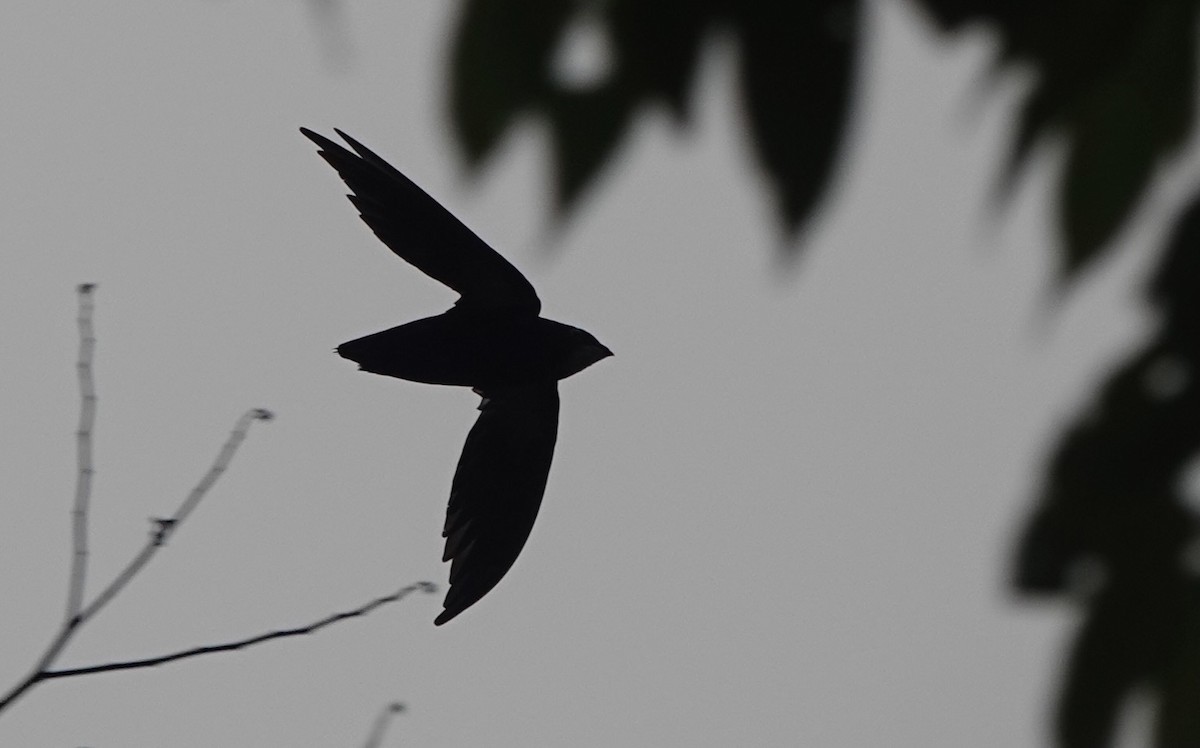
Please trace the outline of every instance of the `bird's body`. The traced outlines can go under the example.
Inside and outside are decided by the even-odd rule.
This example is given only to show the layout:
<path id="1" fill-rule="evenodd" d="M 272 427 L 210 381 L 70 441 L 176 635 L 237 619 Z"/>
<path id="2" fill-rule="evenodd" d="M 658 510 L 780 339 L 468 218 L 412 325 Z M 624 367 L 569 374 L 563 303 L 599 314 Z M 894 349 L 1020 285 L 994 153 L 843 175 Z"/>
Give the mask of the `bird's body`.
<path id="1" fill-rule="evenodd" d="M 487 393 L 491 388 L 519 386 L 536 381 L 557 381 L 577 372 L 570 352 L 582 330 L 540 317 L 517 314 L 476 314 L 456 307 L 443 314 L 418 320 L 344 343 L 337 348 L 338 354 L 357 363 L 366 371 L 429 384 L 470 386 Z"/>
<path id="2" fill-rule="evenodd" d="M 321 147 L 320 153 L 338 172 L 354 193 L 349 197 L 372 230 L 394 253 L 462 295 L 449 311 L 346 342 L 336 350 L 366 371 L 422 383 L 471 387 L 483 397 L 478 419 L 468 436 L 453 479 L 444 532 L 446 543 L 443 561 L 451 560 L 450 585 L 437 625 L 456 616 L 492 589 L 509 570 L 528 538 L 544 493 L 556 440 L 559 409 L 557 382 L 612 354 L 588 332 L 541 317 L 538 296 L 522 274 L 394 167 L 339 130 L 353 152 L 303 127 L 302 133 Z"/>

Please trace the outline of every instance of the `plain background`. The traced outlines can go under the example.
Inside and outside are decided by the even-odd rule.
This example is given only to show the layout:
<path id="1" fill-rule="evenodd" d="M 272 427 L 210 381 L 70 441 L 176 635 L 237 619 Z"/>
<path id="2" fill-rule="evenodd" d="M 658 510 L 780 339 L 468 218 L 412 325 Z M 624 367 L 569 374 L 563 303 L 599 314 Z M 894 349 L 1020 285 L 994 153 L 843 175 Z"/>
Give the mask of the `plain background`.
<path id="1" fill-rule="evenodd" d="M 310 622 L 418 580 L 445 581 L 439 536 L 450 478 L 478 399 L 468 392 L 361 375 L 331 352 L 338 342 L 448 308 L 455 295 L 396 259 L 360 224 L 340 182 L 296 128 L 345 129 L 403 169 L 528 274 L 551 317 L 592 330 L 617 355 L 565 382 L 559 446 L 540 520 L 519 563 L 495 592 L 449 626 L 433 628 L 439 597 L 418 595 L 316 635 L 145 670 L 57 681 L 39 686 L 0 719 L 0 744 L 16 746 L 358 746 L 386 702 L 406 702 L 386 746 L 1013 746 L 1042 744 L 1064 644 L 1076 619 L 1070 606 L 1019 604 L 1004 587 L 1012 540 L 1038 484 L 1044 452 L 1102 375 L 1153 324 L 1136 287 L 1180 199 L 1183 167 L 1170 170 L 1107 261 L 1053 306 L 1055 144 L 1045 147 L 1003 213 L 989 203 L 1023 81 L 1020 73 L 987 78 L 995 43 L 984 31 L 944 40 L 905 3 L 871 2 L 854 131 L 826 210 L 811 223 L 795 268 L 777 262 L 780 235 L 750 154 L 733 90 L 733 49 L 716 44 L 705 58 L 693 128 L 683 133 L 649 111 L 581 209 L 561 225 L 549 214 L 547 149 L 536 123 L 522 126 L 476 180 L 467 177 L 445 117 L 444 73 L 453 2 L 304 3 L 122 0 L 116 3 L 12 2 L 0 27 L 0 228 L 0 372 L 0 675 L 12 682 L 26 672 L 60 621 L 66 592 L 77 398 L 74 285 L 96 281 L 98 416 L 89 590 L 94 594 L 145 541 L 149 517 L 169 514 L 201 475 L 242 410 L 268 406 L 279 418 L 256 426 L 230 470 L 148 570 L 73 642 L 63 666 L 148 656 Z"/>

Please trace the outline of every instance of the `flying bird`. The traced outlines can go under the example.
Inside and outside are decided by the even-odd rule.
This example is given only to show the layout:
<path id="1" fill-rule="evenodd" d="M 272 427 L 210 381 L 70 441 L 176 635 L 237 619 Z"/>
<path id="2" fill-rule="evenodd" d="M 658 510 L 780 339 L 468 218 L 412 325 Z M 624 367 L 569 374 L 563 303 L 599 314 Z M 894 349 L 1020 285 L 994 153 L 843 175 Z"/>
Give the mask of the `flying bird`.
<path id="1" fill-rule="evenodd" d="M 353 192 L 348 197 L 377 237 L 402 259 L 460 294 L 458 301 L 446 312 L 343 343 L 336 351 L 368 372 L 424 383 L 471 387 L 482 398 L 479 417 L 467 437 L 452 483 L 444 529 L 445 547 L 443 561 L 450 561 L 449 588 L 435 625 L 444 624 L 485 596 L 511 568 L 530 534 L 544 494 L 557 435 L 559 399 L 556 383 L 613 354 L 586 331 L 541 317 L 539 299 L 531 284 L 518 270 L 397 169 L 345 133 L 335 130 L 353 151 L 317 133 L 300 128 Z"/>

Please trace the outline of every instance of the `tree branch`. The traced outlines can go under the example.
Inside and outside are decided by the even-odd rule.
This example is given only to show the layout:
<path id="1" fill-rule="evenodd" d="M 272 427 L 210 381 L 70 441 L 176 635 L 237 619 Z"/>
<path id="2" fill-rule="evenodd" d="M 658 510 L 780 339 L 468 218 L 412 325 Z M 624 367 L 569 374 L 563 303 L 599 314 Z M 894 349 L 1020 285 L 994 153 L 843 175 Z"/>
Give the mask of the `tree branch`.
<path id="1" fill-rule="evenodd" d="M 90 618 L 111 601 L 148 562 L 178 528 L 229 465 L 238 448 L 247 435 L 250 424 L 256 420 L 269 420 L 274 417 L 270 411 L 261 408 L 249 410 L 241 416 L 211 467 L 169 518 L 153 518 L 154 527 L 145 546 L 96 598 L 80 613 L 81 622 Z"/>
<path id="2" fill-rule="evenodd" d="M 154 520 L 155 526 L 146 545 L 89 605 L 83 604 L 87 565 L 87 530 L 93 470 L 92 459 L 92 439 L 97 399 L 95 391 L 92 366 L 95 340 L 92 322 L 94 283 L 83 283 L 76 288 L 79 299 L 78 324 L 80 339 L 77 367 L 81 397 L 81 406 L 77 438 L 77 483 L 72 510 L 72 557 L 65 619 L 51 642 L 28 674 L 0 698 L 1 712 L 34 685 L 47 678 L 51 667 L 77 630 L 107 604 L 145 565 L 191 512 L 228 466 L 241 442 L 245 439 L 250 423 L 256 420 L 269 420 L 273 415 L 265 409 L 252 409 L 241 416 L 213 464 L 170 518 Z"/>
<path id="3" fill-rule="evenodd" d="M 228 643 L 193 648 L 157 657 L 123 661 L 77 668 L 51 669 L 76 631 L 107 605 L 151 559 L 196 507 L 228 467 L 255 420 L 271 420 L 272 412 L 260 408 L 249 410 L 241 416 L 210 467 L 171 516 L 153 518 L 150 536 L 145 545 L 133 558 L 88 605 L 83 604 L 87 561 L 87 527 L 92 474 L 92 433 L 94 424 L 96 399 L 92 370 L 95 341 L 92 325 L 94 283 L 78 285 L 80 346 L 77 366 L 82 401 L 77 438 L 78 479 L 72 512 L 73 550 L 66 617 L 51 642 L 27 675 L 0 697 L 0 713 L 39 682 L 92 673 L 150 667 L 200 655 L 237 650 L 275 639 L 310 634 L 345 619 L 365 615 L 383 605 L 397 601 L 415 591 L 436 592 L 435 586 L 428 582 L 419 582 L 350 610 L 333 614 L 306 626 L 275 631 Z"/>
<path id="4" fill-rule="evenodd" d="M 94 424 L 97 398 L 95 392 L 92 365 L 95 342 L 92 321 L 94 283 L 86 283 L 78 285 L 79 308 L 77 320 L 80 338 L 77 365 L 81 404 L 77 436 L 77 481 L 72 512 L 72 559 L 64 626 L 70 626 L 81 610 L 86 576 L 88 511 L 93 473 L 91 438 Z"/>
<path id="5" fill-rule="evenodd" d="M 108 663 L 83 667 L 42 671 L 38 680 L 45 680 L 104 672 L 152 667 L 174 661 L 207 654 L 237 650 L 276 639 L 310 634 L 345 619 L 362 616 L 383 605 L 397 601 L 415 591 L 430 593 L 436 592 L 436 586 L 428 582 L 418 582 L 407 586 L 390 595 L 377 598 L 357 608 L 333 614 L 306 626 L 275 631 L 227 643 L 197 647 L 157 657 Z"/>
<path id="6" fill-rule="evenodd" d="M 406 708 L 402 702 L 392 702 L 385 707 L 379 714 L 376 719 L 367 740 L 364 744 L 363 748 L 378 748 L 382 745 L 382 741 L 389 724 L 396 714 L 404 712 Z"/>

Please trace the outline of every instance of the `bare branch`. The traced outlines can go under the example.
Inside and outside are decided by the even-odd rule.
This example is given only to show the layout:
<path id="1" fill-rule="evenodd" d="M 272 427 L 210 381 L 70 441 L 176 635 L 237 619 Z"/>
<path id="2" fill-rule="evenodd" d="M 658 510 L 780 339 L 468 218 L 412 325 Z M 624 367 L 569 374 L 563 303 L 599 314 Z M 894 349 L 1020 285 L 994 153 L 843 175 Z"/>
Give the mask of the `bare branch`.
<path id="1" fill-rule="evenodd" d="M 400 702 L 392 702 L 385 707 L 377 716 L 367 740 L 364 744 L 363 748 L 378 748 L 382 745 L 382 741 L 391 720 L 398 714 L 404 712 L 406 708 L 404 704 Z"/>
<path id="2" fill-rule="evenodd" d="M 72 557 L 65 622 L 63 626 L 70 626 L 81 610 L 85 584 L 88 551 L 87 542 L 88 510 L 94 471 L 92 463 L 92 436 L 97 400 L 95 392 L 92 365 L 95 343 L 92 321 L 94 308 L 93 295 L 95 284 L 85 283 L 78 286 L 79 308 L 77 319 L 80 339 L 77 366 L 81 403 L 77 436 L 77 481 L 72 512 Z"/>
<path id="3" fill-rule="evenodd" d="M 195 656 L 240 649 L 274 639 L 309 634 L 348 618 L 365 615 L 380 606 L 397 601 L 414 591 L 435 592 L 434 584 L 420 582 L 401 589 L 394 594 L 378 598 L 352 610 L 334 614 L 304 627 L 276 631 L 229 643 L 194 648 L 158 657 L 110 663 L 86 667 L 52 670 L 52 666 L 77 630 L 108 604 L 150 560 L 190 514 L 229 466 L 253 421 L 273 419 L 273 413 L 261 408 L 249 410 L 241 416 L 211 466 L 171 516 L 153 518 L 150 536 L 145 545 L 121 572 L 87 605 L 83 605 L 87 560 L 87 526 L 93 469 L 91 440 L 95 417 L 96 398 L 92 370 L 92 363 L 95 341 L 92 326 L 94 284 L 78 285 L 80 345 L 77 365 L 82 403 L 77 439 L 78 480 L 72 513 L 73 549 L 66 617 L 53 639 L 28 674 L 0 697 L 0 712 L 41 681 L 92 673 L 149 667 Z"/>
<path id="4" fill-rule="evenodd" d="M 65 623 L 60 629 L 37 663 L 26 676 L 0 698 L 0 713 L 40 681 L 45 670 L 54 660 L 65 646 L 77 627 L 80 618 L 76 617 Z"/>
<path id="5" fill-rule="evenodd" d="M 80 346 L 77 366 L 82 402 L 77 439 L 78 477 L 72 512 L 73 550 L 66 616 L 62 625 L 35 665 L 25 677 L 0 698 L 0 712 L 37 683 L 48 678 L 48 672 L 76 631 L 108 603 L 145 565 L 195 507 L 229 465 L 238 447 L 245 438 L 250 424 L 256 420 L 271 420 L 272 412 L 261 408 L 248 411 L 240 417 L 213 464 L 170 518 L 154 520 L 155 525 L 147 544 L 89 605 L 83 606 L 87 559 L 87 527 L 93 470 L 91 438 L 95 419 L 96 399 L 92 369 L 95 341 L 92 323 L 94 283 L 78 285 Z"/>
<path id="6" fill-rule="evenodd" d="M 154 527 L 146 544 L 110 583 L 80 614 L 82 621 L 91 618 L 125 587 L 128 583 L 149 561 L 194 509 L 231 462 L 238 448 L 246 436 L 251 423 L 256 420 L 269 420 L 274 417 L 270 411 L 261 408 L 249 410 L 240 417 L 226 442 L 222 447 L 212 465 L 176 510 L 169 518 L 153 518 Z"/>
<path id="7" fill-rule="evenodd" d="M 306 626 L 275 631 L 228 643 L 198 647 L 152 658 L 116 662 L 77 668 L 44 671 L 40 675 L 40 680 L 44 680 L 104 672 L 151 667 L 182 659 L 203 655 L 236 650 L 276 639 L 310 634 L 345 619 L 362 616 L 383 605 L 397 601 L 415 591 L 430 593 L 436 592 L 436 586 L 429 582 L 419 582 L 405 587 L 390 595 L 378 598 L 352 610 L 336 613 Z"/>

